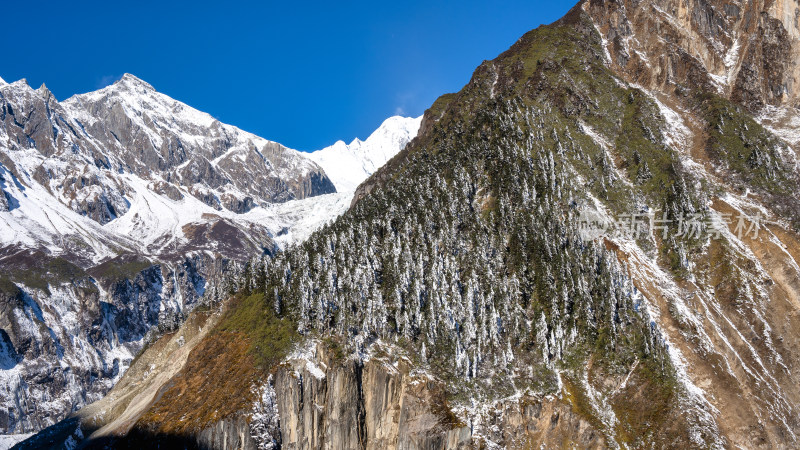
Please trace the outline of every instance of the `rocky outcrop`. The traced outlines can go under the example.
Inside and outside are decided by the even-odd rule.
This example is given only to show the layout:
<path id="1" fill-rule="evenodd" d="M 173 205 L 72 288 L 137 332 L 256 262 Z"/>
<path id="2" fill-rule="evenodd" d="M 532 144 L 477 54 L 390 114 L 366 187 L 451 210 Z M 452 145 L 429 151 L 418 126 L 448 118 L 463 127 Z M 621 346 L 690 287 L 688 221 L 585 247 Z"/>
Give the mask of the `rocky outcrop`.
<path id="1" fill-rule="evenodd" d="M 202 431 L 196 436 L 195 441 L 198 448 L 205 449 L 229 449 L 252 450 L 258 449 L 255 441 L 251 435 L 248 419 L 243 416 L 223 420 Z"/>
<path id="2" fill-rule="evenodd" d="M 124 197 L 124 190 L 120 191 L 119 187 L 114 185 L 106 186 L 96 174 L 89 175 L 73 174 L 63 179 L 57 188 L 68 201 L 68 205 L 72 210 L 101 224 L 106 224 L 126 213 L 130 204 Z"/>
<path id="3" fill-rule="evenodd" d="M 333 184 L 324 171 L 321 169 L 317 171 L 311 172 L 308 177 L 302 179 L 291 183 L 300 194 L 302 198 L 310 197 L 327 193 L 336 192 L 336 190 Z"/>
<path id="4" fill-rule="evenodd" d="M 797 22 L 797 3 L 786 1 L 693 1 L 662 0 L 656 1 L 610 0 L 585 0 L 578 7 L 588 12 L 602 35 L 612 68 L 631 82 L 641 85 L 648 89 L 671 93 L 677 88 L 715 91 L 745 106 L 752 112 L 758 112 L 765 106 L 797 105 L 800 100 L 800 66 L 797 62 L 800 54 L 800 27 Z"/>
<path id="5" fill-rule="evenodd" d="M 478 415 L 473 415 L 471 419 L 476 436 L 474 440 L 477 446 L 483 445 L 489 447 L 493 445 L 511 449 L 518 448 L 565 448 L 602 449 L 610 447 L 605 436 L 584 417 L 575 413 L 572 407 L 561 398 L 549 396 L 544 398 L 524 397 L 514 401 L 498 402 Z"/>
<path id="6" fill-rule="evenodd" d="M 578 445 L 583 448 L 604 448 L 605 437 L 585 419 L 574 413 L 571 407 L 556 397 L 539 398 L 529 397 L 500 401 L 491 408 L 457 409 L 455 413 L 449 405 L 440 380 L 417 368 L 406 358 L 397 356 L 397 348 L 375 345 L 367 353 L 375 356 L 362 359 L 336 357 L 323 345 L 314 343 L 297 353 L 278 369 L 273 384 L 280 423 L 281 448 L 290 449 L 356 448 L 369 449 L 452 449 L 473 448 L 489 444 L 506 448 L 532 448 L 569 445 Z"/>
<path id="7" fill-rule="evenodd" d="M 120 378 L 143 346 L 160 334 L 177 328 L 203 295 L 207 282 L 219 276 L 224 269 L 223 263 L 201 254 L 178 263 L 154 265 L 146 261 L 122 258 L 110 261 L 85 272 L 63 260 L 48 260 L 46 255 L 21 251 L 0 258 L 4 273 L 0 281 L 0 402 L 4 407 L 0 416 L 0 428 L 5 433 L 21 433 L 39 430 L 57 422 L 70 413 L 104 396 Z M 32 272 L 34 267 L 45 267 L 49 275 L 39 275 Z"/>
<path id="8" fill-rule="evenodd" d="M 8 212 L 10 209 L 10 203 L 9 198 L 5 192 L 1 189 L 0 190 L 0 212 Z"/>
<path id="9" fill-rule="evenodd" d="M 221 198 L 221 204 L 227 209 L 231 211 L 235 212 L 239 214 L 245 213 L 251 210 L 256 206 L 257 206 L 254 202 L 252 197 L 246 197 L 242 199 L 232 195 L 226 194 Z"/>
<path id="10" fill-rule="evenodd" d="M 172 184 L 161 181 L 157 181 L 149 184 L 149 189 L 158 194 L 165 196 L 170 199 L 174 201 L 178 201 L 183 200 L 184 196 L 180 189 Z"/>

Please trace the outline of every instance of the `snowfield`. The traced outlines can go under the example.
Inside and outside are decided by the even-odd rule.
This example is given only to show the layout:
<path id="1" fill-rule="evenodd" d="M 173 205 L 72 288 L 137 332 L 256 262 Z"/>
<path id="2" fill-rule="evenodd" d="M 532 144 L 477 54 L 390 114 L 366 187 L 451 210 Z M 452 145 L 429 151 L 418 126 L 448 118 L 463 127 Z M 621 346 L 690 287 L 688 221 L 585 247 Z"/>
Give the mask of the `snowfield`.
<path id="1" fill-rule="evenodd" d="M 333 145 L 309 154 L 309 158 L 321 166 L 332 180 L 338 192 L 352 192 L 373 173 L 399 152 L 409 142 L 417 135 L 421 124 L 422 116 L 415 118 L 409 118 L 394 116 L 385 120 L 380 127 L 364 141 L 355 138 L 349 145 L 340 140 Z"/>

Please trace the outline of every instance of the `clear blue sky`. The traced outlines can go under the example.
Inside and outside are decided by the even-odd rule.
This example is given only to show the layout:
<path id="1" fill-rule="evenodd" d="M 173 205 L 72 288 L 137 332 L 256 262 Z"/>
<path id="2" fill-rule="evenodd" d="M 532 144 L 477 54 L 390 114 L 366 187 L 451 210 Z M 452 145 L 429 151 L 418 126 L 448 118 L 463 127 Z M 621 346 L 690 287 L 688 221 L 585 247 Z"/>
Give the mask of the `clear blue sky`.
<path id="1" fill-rule="evenodd" d="M 478 64 L 501 53 L 527 31 L 564 15 L 578 1 L 479 1 L 311 2 L 296 1 L 260 2 L 103 1 L 50 2 L 13 1 L 2 5 L 4 46 L 0 58 L 0 77 L 9 82 L 25 77 L 35 89 L 44 81 L 59 100 L 106 86 L 127 71 L 149 82 L 158 90 L 229 123 L 297 149 L 310 150 L 324 147 L 340 139 L 364 138 L 387 117 L 397 113 L 418 116 L 441 94 L 460 90 Z"/>

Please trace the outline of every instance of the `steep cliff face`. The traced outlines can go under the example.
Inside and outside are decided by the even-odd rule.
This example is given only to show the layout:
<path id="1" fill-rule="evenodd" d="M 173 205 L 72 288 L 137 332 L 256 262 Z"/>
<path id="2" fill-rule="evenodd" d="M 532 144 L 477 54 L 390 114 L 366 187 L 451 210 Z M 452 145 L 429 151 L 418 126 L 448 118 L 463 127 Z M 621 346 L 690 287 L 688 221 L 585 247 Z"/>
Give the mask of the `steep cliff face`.
<path id="1" fill-rule="evenodd" d="M 630 81 L 649 89 L 671 93 L 676 87 L 714 90 L 756 112 L 765 106 L 797 106 L 800 99 L 800 69 L 796 61 L 800 51 L 800 33 L 797 3 L 789 1 L 724 2 L 710 1 L 616 1 L 588 0 L 579 6 L 591 15 L 602 36 L 613 69 Z"/>
<path id="2" fill-rule="evenodd" d="M 289 358 L 286 365 L 278 370 L 274 380 L 274 388 L 280 420 L 281 447 L 289 449 L 343 448 L 409 448 L 425 449 L 448 448 L 467 448 L 471 432 L 463 425 L 453 421 L 445 405 L 435 405 L 444 400 L 434 381 L 422 375 L 413 376 L 406 362 L 400 361 L 401 367 L 395 367 L 390 362 L 374 360 L 362 361 L 352 359 L 332 361 L 323 348 L 313 343 L 298 354 Z"/>
<path id="3" fill-rule="evenodd" d="M 347 448 L 386 449 L 451 449 L 474 448 L 489 444 L 503 448 L 578 445 L 584 448 L 602 448 L 605 442 L 601 433 L 569 407 L 558 403 L 553 398 L 523 397 L 506 399 L 486 409 L 454 412 L 449 405 L 443 383 L 417 365 L 397 347 L 378 342 L 368 346 L 362 358 L 346 358 L 320 343 L 311 341 L 290 356 L 277 372 L 272 383 L 280 425 L 281 448 L 297 449 Z"/>
<path id="4" fill-rule="evenodd" d="M 142 260 L 113 260 L 92 269 L 92 276 L 62 259 L 51 260 L 49 267 L 51 278 L 37 278 L 29 274 L 50 259 L 39 253 L 21 251 L 4 257 L 0 261 L 5 272 L 0 293 L 0 327 L 2 331 L 2 361 L 0 401 L 4 406 L 0 418 L 1 429 L 18 432 L 36 431 L 59 421 L 65 415 L 99 399 L 117 382 L 146 342 L 159 334 L 176 328 L 204 294 L 206 280 L 218 278 L 226 269 L 218 261 L 205 255 L 197 255 L 177 264 L 153 264 Z M 22 288 L 5 278 L 14 279 Z M 30 280 L 26 287 L 21 280 Z"/>
<path id="5" fill-rule="evenodd" d="M 448 404 L 442 381 L 416 367 L 402 349 L 378 341 L 365 347 L 360 357 L 344 356 L 340 347 L 315 340 L 299 342 L 292 353 L 269 375 L 246 371 L 249 403 L 222 418 L 207 418 L 180 432 L 165 432 L 166 428 L 182 425 L 167 423 L 179 413 L 191 422 L 195 417 L 186 417 L 180 404 L 162 399 L 172 388 L 170 378 L 192 369 L 193 360 L 204 359 L 202 341 L 209 338 L 208 332 L 218 321 L 219 315 L 200 313 L 173 335 L 164 337 L 146 350 L 107 397 L 24 443 L 19 448 L 34 448 L 46 440 L 53 442 L 70 439 L 84 448 L 140 448 L 144 445 L 198 448 L 277 449 L 322 449 L 326 448 L 409 449 L 474 448 L 487 445 L 508 448 L 577 445 L 583 448 L 605 448 L 605 438 L 587 419 L 553 397 L 513 397 L 483 408 L 455 413 Z M 221 384 L 213 383 L 204 388 L 204 408 L 226 407 L 218 396 L 232 393 L 220 389 Z M 249 355 L 236 354 L 238 364 L 248 365 Z M 152 410 L 164 421 L 159 424 L 152 423 Z"/>

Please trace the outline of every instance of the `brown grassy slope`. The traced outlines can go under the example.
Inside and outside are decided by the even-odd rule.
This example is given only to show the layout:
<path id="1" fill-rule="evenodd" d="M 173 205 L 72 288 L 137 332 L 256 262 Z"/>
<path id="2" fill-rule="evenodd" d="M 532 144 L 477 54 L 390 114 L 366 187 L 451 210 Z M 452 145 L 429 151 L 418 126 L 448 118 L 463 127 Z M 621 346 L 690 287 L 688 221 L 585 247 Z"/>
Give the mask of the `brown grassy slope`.
<path id="1" fill-rule="evenodd" d="M 167 384 L 156 401 L 137 423 L 135 428 L 146 429 L 154 434 L 176 436 L 184 436 L 193 434 L 220 420 L 234 415 L 240 411 L 248 409 L 255 399 L 251 389 L 258 377 L 259 373 L 249 353 L 249 343 L 245 333 L 227 332 L 216 332 L 210 334 L 192 353 L 182 371 Z"/>
<path id="2" fill-rule="evenodd" d="M 223 419 L 250 411 L 256 395 L 253 388 L 258 382 L 266 378 L 266 374 L 287 355 L 290 348 L 300 338 L 296 331 L 296 323 L 290 319 L 276 317 L 271 308 L 264 304 L 264 293 L 257 293 L 247 296 L 239 294 L 230 300 L 229 307 L 220 322 L 191 353 L 185 366 L 159 393 L 154 403 L 136 424 L 136 428 L 155 435 L 176 436 L 187 436 L 204 429 Z"/>

